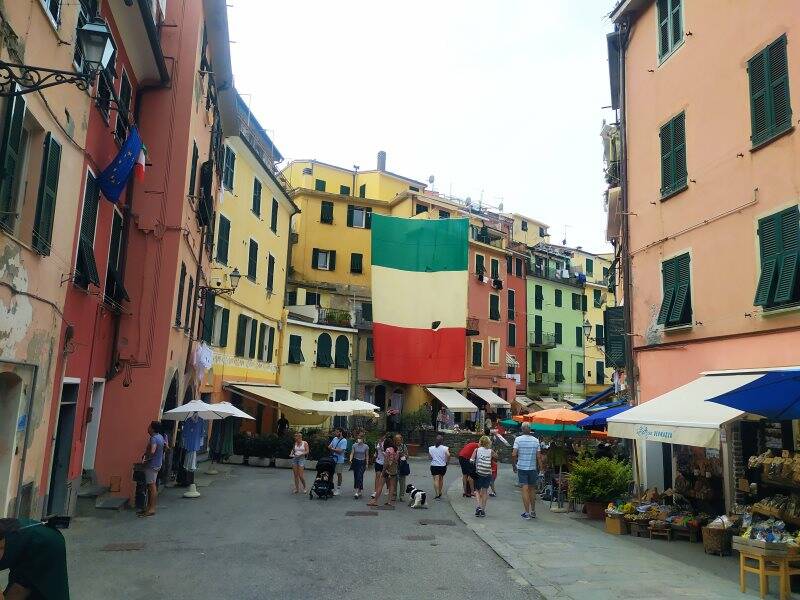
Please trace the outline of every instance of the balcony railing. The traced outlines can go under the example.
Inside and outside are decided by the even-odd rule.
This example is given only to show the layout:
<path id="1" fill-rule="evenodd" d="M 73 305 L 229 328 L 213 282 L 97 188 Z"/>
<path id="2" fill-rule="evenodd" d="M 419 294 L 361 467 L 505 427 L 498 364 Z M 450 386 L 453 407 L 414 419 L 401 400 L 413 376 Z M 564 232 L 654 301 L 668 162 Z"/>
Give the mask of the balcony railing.
<path id="1" fill-rule="evenodd" d="M 556 269 L 553 265 L 549 265 L 546 267 L 540 264 L 534 264 L 532 274 L 537 277 L 570 285 L 578 286 L 582 285 L 576 274 L 567 269 Z"/>
<path id="2" fill-rule="evenodd" d="M 557 381 L 556 374 L 554 373 L 532 372 L 534 373 L 530 373 L 529 381 L 533 385 L 543 386 L 548 387 L 553 387 L 557 385 Z"/>
<path id="3" fill-rule="evenodd" d="M 329 308 L 319 308 L 317 323 L 343 327 L 351 327 L 351 313 L 345 310 Z"/>
<path id="4" fill-rule="evenodd" d="M 538 331 L 529 332 L 529 344 L 531 348 L 545 349 L 550 348 L 554 348 L 556 344 L 555 334 L 553 333 Z"/>

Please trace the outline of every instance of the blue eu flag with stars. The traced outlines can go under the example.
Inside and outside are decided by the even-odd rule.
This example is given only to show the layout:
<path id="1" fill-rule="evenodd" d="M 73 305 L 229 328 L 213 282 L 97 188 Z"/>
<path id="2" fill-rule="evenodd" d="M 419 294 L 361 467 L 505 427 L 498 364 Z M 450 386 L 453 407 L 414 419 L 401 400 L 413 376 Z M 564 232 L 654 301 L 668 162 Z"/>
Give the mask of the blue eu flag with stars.
<path id="1" fill-rule="evenodd" d="M 109 201 L 116 203 L 131 176 L 143 144 L 136 127 L 132 127 L 126 140 L 116 157 L 100 175 L 97 182 L 102 193 Z"/>

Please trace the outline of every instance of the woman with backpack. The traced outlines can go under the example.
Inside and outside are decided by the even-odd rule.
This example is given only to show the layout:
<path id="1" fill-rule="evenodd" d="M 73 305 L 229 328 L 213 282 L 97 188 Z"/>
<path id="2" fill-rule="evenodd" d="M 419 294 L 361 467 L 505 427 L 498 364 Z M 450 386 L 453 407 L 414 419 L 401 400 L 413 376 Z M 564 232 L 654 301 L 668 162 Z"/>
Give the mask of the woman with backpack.
<path id="1" fill-rule="evenodd" d="M 479 445 L 474 451 L 470 460 L 474 465 L 476 474 L 475 485 L 477 492 L 475 517 L 485 517 L 485 510 L 488 499 L 488 490 L 492 483 L 492 464 L 493 460 L 497 460 L 497 453 L 491 449 L 491 441 L 489 437 L 485 435 L 479 439 Z"/>

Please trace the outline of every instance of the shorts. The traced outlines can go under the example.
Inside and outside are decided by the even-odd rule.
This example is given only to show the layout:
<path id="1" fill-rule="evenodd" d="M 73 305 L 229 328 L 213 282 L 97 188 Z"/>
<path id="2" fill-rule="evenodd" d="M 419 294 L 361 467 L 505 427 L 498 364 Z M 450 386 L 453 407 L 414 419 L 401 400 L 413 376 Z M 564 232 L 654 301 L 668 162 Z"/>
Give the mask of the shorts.
<path id="1" fill-rule="evenodd" d="M 474 475 L 474 466 L 472 462 L 468 459 L 462 458 L 464 457 L 459 457 L 459 461 L 462 473 L 462 475 Z"/>
<path id="2" fill-rule="evenodd" d="M 343 462 L 337 462 L 335 468 L 335 473 L 340 474 L 344 473 L 345 467 L 345 463 Z"/>
<path id="3" fill-rule="evenodd" d="M 517 472 L 519 484 L 524 486 L 525 485 L 534 486 L 537 484 L 538 476 L 538 470 L 518 470 Z"/>
<path id="4" fill-rule="evenodd" d="M 492 482 L 492 478 L 491 475 L 476 475 L 475 480 L 475 485 L 476 489 L 480 490 L 482 489 L 486 489 L 490 487 Z"/>
<path id="5" fill-rule="evenodd" d="M 145 482 L 148 484 L 155 484 L 159 473 L 161 468 L 157 469 L 147 468 L 144 470 L 145 476 Z"/>
<path id="6" fill-rule="evenodd" d="M 378 462 L 374 463 L 374 469 L 376 473 L 381 473 L 383 470 L 383 464 L 377 463 Z"/>
<path id="7" fill-rule="evenodd" d="M 292 459 L 292 465 L 295 466 L 303 467 L 304 469 L 305 463 L 305 458 L 303 457 L 296 457 Z"/>
<path id="8" fill-rule="evenodd" d="M 447 466 L 432 466 L 431 465 L 430 470 L 432 476 L 443 476 L 446 474 Z"/>

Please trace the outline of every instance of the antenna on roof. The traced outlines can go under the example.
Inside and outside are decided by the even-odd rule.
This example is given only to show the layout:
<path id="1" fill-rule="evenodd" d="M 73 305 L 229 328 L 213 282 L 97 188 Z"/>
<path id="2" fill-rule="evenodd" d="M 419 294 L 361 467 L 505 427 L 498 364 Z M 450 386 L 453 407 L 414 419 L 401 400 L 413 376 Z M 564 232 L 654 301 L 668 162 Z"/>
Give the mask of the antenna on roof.
<path id="1" fill-rule="evenodd" d="M 434 183 L 435 179 L 434 175 L 430 175 L 428 179 L 428 182 L 432 191 L 434 191 Z"/>

